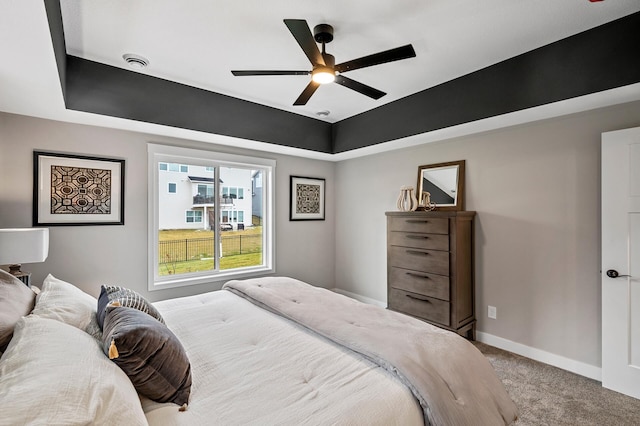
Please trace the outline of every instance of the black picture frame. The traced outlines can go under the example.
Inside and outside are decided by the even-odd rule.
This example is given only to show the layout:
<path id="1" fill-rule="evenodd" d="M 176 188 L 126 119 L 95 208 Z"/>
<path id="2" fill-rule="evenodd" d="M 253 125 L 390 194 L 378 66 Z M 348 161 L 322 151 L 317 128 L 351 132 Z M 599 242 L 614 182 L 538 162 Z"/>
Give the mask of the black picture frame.
<path id="1" fill-rule="evenodd" d="M 125 159 L 108 158 L 53 152 L 33 151 L 33 226 L 71 226 L 124 225 Z"/>
<path id="2" fill-rule="evenodd" d="M 290 221 L 321 220 L 325 220 L 325 178 L 320 178 L 297 176 L 290 176 Z"/>

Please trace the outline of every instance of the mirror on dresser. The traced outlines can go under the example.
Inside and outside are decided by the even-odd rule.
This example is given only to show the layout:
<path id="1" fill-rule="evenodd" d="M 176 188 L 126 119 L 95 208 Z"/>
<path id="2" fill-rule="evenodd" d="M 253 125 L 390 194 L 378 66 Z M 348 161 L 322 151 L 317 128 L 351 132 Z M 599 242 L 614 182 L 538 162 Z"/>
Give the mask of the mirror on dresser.
<path id="1" fill-rule="evenodd" d="M 429 192 L 430 201 L 434 204 L 437 210 L 452 211 L 459 211 L 464 210 L 464 192 L 465 160 L 456 161 L 426 165 L 419 166 L 418 170 L 417 191 L 419 210 L 423 210 L 428 207 L 429 203 L 426 196 Z"/>

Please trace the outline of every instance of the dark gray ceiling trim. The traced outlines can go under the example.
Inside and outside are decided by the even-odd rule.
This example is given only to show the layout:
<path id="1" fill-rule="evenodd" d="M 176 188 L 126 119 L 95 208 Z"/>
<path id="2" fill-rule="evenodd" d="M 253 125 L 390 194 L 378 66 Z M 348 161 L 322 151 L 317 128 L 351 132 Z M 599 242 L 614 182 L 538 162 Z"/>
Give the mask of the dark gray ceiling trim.
<path id="1" fill-rule="evenodd" d="M 551 44 L 333 124 L 220 94 L 67 55 L 59 0 L 44 0 L 66 105 L 70 109 L 293 147 L 327 153 L 339 153 L 422 133 L 635 83 L 640 82 L 640 56 L 637 51 L 640 34 L 640 13 L 636 13 Z"/>
<path id="2" fill-rule="evenodd" d="M 333 124 L 334 154 L 452 126 L 602 91 L 640 82 L 640 12 L 617 20 L 534 50 L 369 111 Z"/>
<path id="3" fill-rule="evenodd" d="M 86 60 L 66 54 L 63 25 L 59 0 L 44 0 L 66 107 L 68 109 L 158 124 L 286 146 L 331 154 L 331 123 L 326 122 L 224 95 L 115 67 Z"/>
<path id="4" fill-rule="evenodd" d="M 330 153 L 331 124 L 318 120 L 197 88 L 68 55 L 67 60 L 67 108 L 82 111 L 193 130 L 223 135 L 322 152 Z"/>
<path id="5" fill-rule="evenodd" d="M 66 56 L 66 46 L 64 36 L 62 16 L 60 4 L 59 0 L 54 1 L 45 1 L 45 8 L 49 25 L 58 71 L 62 89 L 63 96 L 66 102 Z"/>

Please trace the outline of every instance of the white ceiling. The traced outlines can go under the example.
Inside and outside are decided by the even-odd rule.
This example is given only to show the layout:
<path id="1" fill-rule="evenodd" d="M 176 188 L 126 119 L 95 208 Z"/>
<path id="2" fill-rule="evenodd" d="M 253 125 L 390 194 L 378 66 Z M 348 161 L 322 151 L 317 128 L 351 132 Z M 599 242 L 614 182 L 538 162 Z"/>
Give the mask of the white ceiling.
<path id="1" fill-rule="evenodd" d="M 244 0 L 235 2 L 203 0 L 61 0 L 68 54 L 127 69 L 121 55 L 127 53 L 139 54 L 151 62 L 143 73 L 316 118 L 316 111 L 331 111 L 325 121 L 334 122 L 360 113 L 640 10 L 639 0 L 607 0 L 599 2 L 584 0 L 426 0 L 362 1 L 326 0 L 320 1 Z M 207 138 L 198 133 L 149 125 L 74 111 L 65 111 L 42 0 L 0 0 L 0 58 L 0 110 L 28 115 L 152 132 L 201 140 Z M 415 47 L 417 57 L 349 72 L 348 77 L 386 92 L 386 96 L 376 101 L 336 84 L 321 86 L 306 106 L 292 106 L 293 102 L 308 83 L 309 76 L 233 77 L 231 69 L 311 69 L 308 60 L 284 24 L 284 18 L 307 20 L 309 27 L 326 22 L 334 27 L 334 41 L 327 45 L 327 51 L 335 56 L 338 63 L 410 43 Z"/>

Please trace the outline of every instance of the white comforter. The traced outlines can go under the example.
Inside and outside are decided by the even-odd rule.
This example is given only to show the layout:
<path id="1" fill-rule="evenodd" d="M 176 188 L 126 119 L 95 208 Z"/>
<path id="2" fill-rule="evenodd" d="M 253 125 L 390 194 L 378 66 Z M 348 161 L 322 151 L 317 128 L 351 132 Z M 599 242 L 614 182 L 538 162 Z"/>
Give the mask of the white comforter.
<path id="1" fill-rule="evenodd" d="M 356 425 L 423 425 L 422 409 L 409 390 L 385 370 L 281 317 L 266 311 L 227 291 L 219 291 L 200 295 L 154 303 L 170 328 L 185 346 L 192 365 L 193 384 L 189 407 L 186 412 L 179 412 L 174 404 L 160 404 L 143 399 L 143 407 L 150 425 L 319 425 L 323 424 Z"/>

